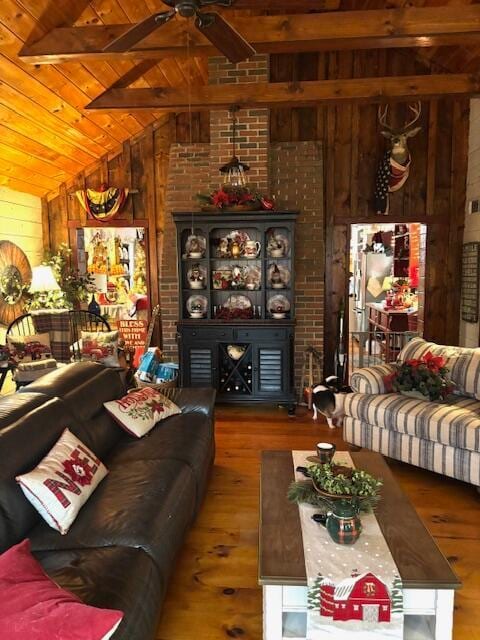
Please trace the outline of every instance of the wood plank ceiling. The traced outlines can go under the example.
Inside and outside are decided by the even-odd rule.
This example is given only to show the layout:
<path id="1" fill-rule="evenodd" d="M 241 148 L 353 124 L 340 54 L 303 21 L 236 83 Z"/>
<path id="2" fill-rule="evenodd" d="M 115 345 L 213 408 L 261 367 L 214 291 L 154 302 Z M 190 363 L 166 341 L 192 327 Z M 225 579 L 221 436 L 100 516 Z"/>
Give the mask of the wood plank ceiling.
<path id="1" fill-rule="evenodd" d="M 207 83 L 207 58 L 196 58 L 190 66 L 184 58 L 169 58 L 146 64 L 132 72 L 137 62 L 119 56 L 114 60 L 97 60 L 48 65 L 31 65 L 19 59 L 18 53 L 26 43 L 36 42 L 52 29 L 62 26 L 112 25 L 138 22 L 154 12 L 166 8 L 160 0 L 13 0 L 0 0 L 0 185 L 40 196 L 44 196 L 106 154 L 114 152 L 122 142 L 161 116 L 154 112 L 117 113 L 84 111 L 86 105 L 130 72 L 136 79 L 131 87 L 184 87 L 190 72 L 193 85 L 202 85 Z M 458 72 L 477 72 L 480 61 L 480 46 L 419 49 L 416 54 L 443 70 Z M 340 10 L 395 8 L 406 6 L 475 4 L 469 0 L 418 0 L 414 1 L 398 0 L 340 0 Z M 229 15 L 248 16 L 249 11 L 229 10 Z M 290 13 L 300 12 L 294 8 L 302 1 L 292 0 Z"/>

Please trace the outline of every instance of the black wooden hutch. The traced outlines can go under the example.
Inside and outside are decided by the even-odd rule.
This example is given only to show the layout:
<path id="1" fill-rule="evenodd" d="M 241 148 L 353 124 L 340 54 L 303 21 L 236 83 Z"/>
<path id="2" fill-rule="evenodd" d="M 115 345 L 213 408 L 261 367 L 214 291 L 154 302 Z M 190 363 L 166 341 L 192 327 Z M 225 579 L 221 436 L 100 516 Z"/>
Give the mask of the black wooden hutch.
<path id="1" fill-rule="evenodd" d="M 218 400 L 224 402 L 279 402 L 294 410 L 295 400 L 293 379 L 295 307 L 294 284 L 295 212 L 247 212 L 236 213 L 194 213 L 175 213 L 173 217 L 177 228 L 179 303 L 178 341 L 180 362 L 180 386 L 213 387 L 218 391 Z"/>

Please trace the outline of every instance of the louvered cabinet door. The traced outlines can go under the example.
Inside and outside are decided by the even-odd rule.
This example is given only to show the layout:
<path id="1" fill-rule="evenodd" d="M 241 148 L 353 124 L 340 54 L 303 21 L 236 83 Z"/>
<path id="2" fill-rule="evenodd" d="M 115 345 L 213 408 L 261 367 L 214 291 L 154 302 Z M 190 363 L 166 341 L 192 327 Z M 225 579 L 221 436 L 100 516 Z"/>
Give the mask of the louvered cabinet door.
<path id="1" fill-rule="evenodd" d="M 290 384 L 288 358 L 289 352 L 288 343 L 281 342 L 272 344 L 256 345 L 254 352 L 254 383 L 256 395 L 268 397 L 283 396 L 288 393 Z"/>
<path id="2" fill-rule="evenodd" d="M 205 343 L 196 343 L 198 344 L 185 346 L 186 355 L 185 362 L 185 386 L 198 387 L 217 387 L 217 360 L 216 345 Z"/>

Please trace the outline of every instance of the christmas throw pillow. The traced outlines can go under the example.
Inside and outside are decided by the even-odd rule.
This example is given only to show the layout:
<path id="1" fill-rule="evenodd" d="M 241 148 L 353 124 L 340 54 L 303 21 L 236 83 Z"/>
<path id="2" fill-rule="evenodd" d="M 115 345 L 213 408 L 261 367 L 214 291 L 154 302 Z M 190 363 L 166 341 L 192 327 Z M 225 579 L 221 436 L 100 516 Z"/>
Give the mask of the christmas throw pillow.
<path id="1" fill-rule="evenodd" d="M 108 367 L 119 367 L 118 352 L 118 347 L 119 335 L 118 331 L 102 332 L 93 332 L 81 331 L 81 359 L 84 360 L 94 361 L 103 364 Z"/>
<path id="2" fill-rule="evenodd" d="M 98 608 L 84 604 L 79 598 L 55 584 L 45 573 L 39 563 L 30 552 L 30 544 L 27 539 L 0 555 L 0 591 L 1 595 L 0 618 L 0 638 L 7 640 L 98 640 L 107 640 L 112 637 L 124 616 L 121 611 Z"/>
<path id="3" fill-rule="evenodd" d="M 15 336 L 7 335 L 6 340 L 13 360 L 18 363 L 29 362 L 51 358 L 51 346 L 49 333 L 43 333 L 26 336 Z"/>
<path id="4" fill-rule="evenodd" d="M 130 434 L 139 438 L 146 434 L 160 421 L 170 416 L 181 413 L 181 409 L 157 390 L 149 387 L 145 387 L 134 391 L 119 399 L 103 403 L 106 409 L 118 423 L 121 426 Z"/>
<path id="5" fill-rule="evenodd" d="M 67 533 L 81 508 L 108 472 L 106 468 L 93 452 L 89 449 L 66 428 L 62 435 L 46 457 L 41 460 L 37 467 L 28 473 L 15 477 L 26 497 L 48 524 L 63 535 Z"/>

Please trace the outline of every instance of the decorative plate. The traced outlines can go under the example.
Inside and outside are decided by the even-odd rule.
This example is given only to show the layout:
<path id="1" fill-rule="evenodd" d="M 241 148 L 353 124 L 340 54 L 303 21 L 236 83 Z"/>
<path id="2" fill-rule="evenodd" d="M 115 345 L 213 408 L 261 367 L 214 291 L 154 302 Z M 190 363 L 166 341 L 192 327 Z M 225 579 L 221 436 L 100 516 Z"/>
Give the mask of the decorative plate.
<path id="1" fill-rule="evenodd" d="M 196 235 L 190 235 L 187 239 L 185 246 L 186 257 L 199 258 L 204 257 L 206 252 L 206 238 L 202 236 Z"/>
<path id="2" fill-rule="evenodd" d="M 268 299 L 267 305 L 268 311 L 272 314 L 275 319 L 280 319 L 286 316 L 289 311 L 291 306 L 289 300 L 285 296 L 281 295 L 275 295 Z"/>
<path id="3" fill-rule="evenodd" d="M 204 317 L 206 314 L 208 306 L 208 301 L 206 297 L 202 295 L 192 295 L 187 299 L 186 306 L 188 312 L 191 317 L 195 318 Z"/>
<path id="4" fill-rule="evenodd" d="M 248 297 L 244 295 L 232 295 L 223 303 L 223 307 L 231 310 L 234 309 L 238 309 L 243 310 L 252 308 L 252 303 Z"/>
<path id="5" fill-rule="evenodd" d="M 288 257 L 289 253 L 289 249 L 290 245 L 289 240 L 284 234 L 278 233 L 271 233 L 268 238 L 267 248 L 267 252 L 270 257 L 282 258 L 283 257 Z"/>
<path id="6" fill-rule="evenodd" d="M 187 270 L 187 283 L 189 288 L 194 289 L 203 289 L 206 287 L 207 277 L 207 270 L 203 265 L 199 264 L 194 264 Z"/>
<path id="7" fill-rule="evenodd" d="M 284 265 L 275 263 L 271 263 L 268 267 L 268 282 L 272 289 L 281 289 L 285 288 L 289 285 L 291 277 L 290 270 Z"/>

